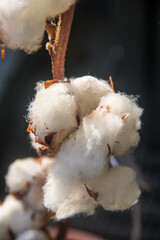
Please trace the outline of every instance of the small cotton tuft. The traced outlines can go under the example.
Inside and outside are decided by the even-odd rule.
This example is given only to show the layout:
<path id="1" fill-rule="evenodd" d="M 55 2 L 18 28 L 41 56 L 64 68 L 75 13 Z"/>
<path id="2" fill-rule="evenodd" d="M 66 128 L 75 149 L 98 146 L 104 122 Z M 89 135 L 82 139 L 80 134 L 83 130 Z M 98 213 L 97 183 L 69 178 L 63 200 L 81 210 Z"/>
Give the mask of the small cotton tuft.
<path id="1" fill-rule="evenodd" d="M 81 118 L 88 114 L 90 114 L 98 105 L 100 101 L 101 97 L 113 91 L 109 84 L 106 81 L 102 80 L 98 80 L 97 78 L 87 75 L 89 76 L 85 76 L 74 79 L 72 80 L 71 78 L 71 86 L 73 90 L 75 96 L 75 100 L 77 105 L 79 117 Z"/>
<path id="2" fill-rule="evenodd" d="M 74 190 L 77 186 L 77 182 L 75 182 L 61 178 L 58 178 L 53 175 L 50 169 L 46 180 L 46 184 L 45 184 L 43 189 L 44 191 L 44 203 L 45 207 L 49 209 L 54 212 L 56 212 L 58 208 L 58 205 L 62 203 Z"/>
<path id="3" fill-rule="evenodd" d="M 37 140 L 44 143 L 45 141 L 45 136 L 52 133 L 55 134 L 58 132 L 62 132 L 65 133 L 63 137 L 65 138 L 73 129 L 77 127 L 76 112 L 76 106 L 74 97 L 72 92 L 68 83 L 57 83 L 53 85 L 46 89 L 41 89 L 37 93 L 34 101 L 30 104 L 29 109 L 28 118 L 31 122 L 31 126 L 32 130 L 35 134 Z"/>
<path id="4" fill-rule="evenodd" d="M 99 105 L 102 106 L 109 106 L 110 110 L 109 108 L 110 113 L 116 114 L 118 116 L 123 120 L 123 126 L 117 137 L 112 153 L 114 154 L 112 155 L 122 155 L 126 153 L 130 148 L 136 147 L 139 141 L 139 134 L 137 130 L 139 130 L 141 125 L 140 121 L 140 117 L 142 113 L 142 109 L 137 106 L 135 98 L 126 96 L 126 95 L 118 93 L 111 93 L 106 96 L 103 97 Z"/>

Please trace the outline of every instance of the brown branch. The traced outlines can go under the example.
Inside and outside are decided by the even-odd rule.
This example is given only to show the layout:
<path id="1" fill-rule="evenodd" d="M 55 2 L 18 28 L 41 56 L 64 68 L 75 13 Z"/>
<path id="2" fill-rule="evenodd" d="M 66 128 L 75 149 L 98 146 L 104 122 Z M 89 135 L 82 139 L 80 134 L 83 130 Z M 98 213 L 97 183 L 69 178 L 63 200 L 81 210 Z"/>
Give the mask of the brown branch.
<path id="1" fill-rule="evenodd" d="M 63 221 L 62 220 L 59 224 L 59 230 L 56 238 L 54 239 L 57 240 L 66 240 L 67 238 L 66 237 L 70 221 L 68 218 L 67 220 Z"/>
<path id="2" fill-rule="evenodd" d="M 71 6 L 69 10 L 62 14 L 59 18 L 58 24 L 57 26 L 52 22 L 47 22 L 46 24 L 46 28 L 48 35 L 49 40 L 49 44 L 47 44 L 47 49 L 49 52 L 51 59 L 52 63 L 52 67 L 53 79 L 59 80 L 63 80 L 64 79 L 65 65 L 65 56 L 67 47 L 72 24 L 75 7 L 75 4 Z"/>
<path id="3" fill-rule="evenodd" d="M 46 24 L 46 30 L 48 34 L 49 43 L 46 45 L 46 49 L 47 49 L 49 53 L 51 58 L 52 66 L 53 80 L 51 80 L 44 82 L 45 89 L 55 83 L 57 83 L 64 80 L 65 64 L 65 56 L 67 47 L 72 24 L 75 7 L 75 4 L 70 7 L 70 9 L 61 15 L 59 16 L 59 20 L 57 25 L 53 23 L 52 19 L 48 20 Z M 59 224 L 59 230 L 55 240 L 65 240 L 68 229 L 69 224 L 69 220 L 65 220 L 67 221 L 61 221 Z"/>

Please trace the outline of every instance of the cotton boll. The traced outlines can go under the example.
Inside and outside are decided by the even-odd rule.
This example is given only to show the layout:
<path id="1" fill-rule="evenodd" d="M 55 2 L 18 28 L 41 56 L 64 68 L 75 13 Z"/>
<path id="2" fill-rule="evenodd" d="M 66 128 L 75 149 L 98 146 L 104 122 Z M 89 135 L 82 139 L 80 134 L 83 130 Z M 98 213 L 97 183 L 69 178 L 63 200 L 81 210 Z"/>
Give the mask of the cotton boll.
<path id="1" fill-rule="evenodd" d="M 19 235 L 18 236 L 16 239 L 17 240 L 50 240 L 50 239 L 47 233 L 41 230 L 29 229 L 31 230 L 28 230 Z"/>
<path id="2" fill-rule="evenodd" d="M 45 216 L 41 213 L 36 212 L 26 207 L 23 202 L 17 199 L 13 196 L 12 195 L 8 195 L 5 200 L 4 203 L 4 208 L 6 212 L 8 225 L 10 229 L 15 235 L 19 234 L 28 229 L 33 228 L 41 228 L 45 223 Z"/>
<path id="3" fill-rule="evenodd" d="M 38 159 L 34 158 L 18 159 L 12 163 L 9 167 L 8 174 L 7 172 L 6 179 L 6 183 L 8 187 L 11 192 L 26 191 L 27 191 L 31 184 L 35 181 L 40 181 L 44 179 L 46 172 L 51 163 L 51 159 L 46 157 Z"/>
<path id="4" fill-rule="evenodd" d="M 69 8 L 76 0 L 49 0 L 45 1 L 39 0 L 20 0 L 22 1 L 14 0 L 0 0 L 0 16 L 1 30 L 3 34 L 3 39 L 4 43 L 8 45 L 8 47 L 14 49 L 19 48 L 24 50 L 30 52 L 37 50 L 40 46 L 43 36 L 45 28 L 45 22 L 47 17 L 55 17 L 61 13 L 69 9 Z"/>
<path id="5" fill-rule="evenodd" d="M 134 147 L 138 144 L 139 140 L 139 133 L 136 131 L 140 129 L 140 117 L 142 113 L 142 109 L 137 106 L 136 104 L 136 100 L 132 97 L 127 97 L 126 95 L 118 93 L 111 93 L 103 97 L 99 105 L 104 107 L 108 106 L 110 112 L 115 114 L 122 118 L 123 122 L 124 122 L 123 127 L 121 131 L 117 137 L 114 147 L 113 152 L 114 155 L 122 155 L 132 147 L 133 148 Z"/>
<path id="6" fill-rule="evenodd" d="M 98 105 L 100 101 L 101 97 L 113 91 L 112 89 L 106 81 L 102 80 L 98 80 L 97 78 L 90 76 L 85 76 L 81 77 L 71 80 L 71 86 L 74 92 L 75 97 L 78 108 L 78 113 L 80 118 L 84 117 L 86 115 L 91 113 Z"/>
<path id="7" fill-rule="evenodd" d="M 33 102 L 30 104 L 29 109 L 28 117 L 31 122 L 31 127 L 36 136 L 36 140 L 40 141 L 45 143 L 45 136 L 48 134 L 55 134 L 58 132 L 63 131 L 68 133 L 77 127 L 76 112 L 76 106 L 74 97 L 70 87 L 69 83 L 57 83 L 46 89 L 41 89 L 37 93 Z M 66 137 L 66 134 L 63 135 Z"/>
<path id="8" fill-rule="evenodd" d="M 106 174 L 104 170 L 102 175 L 98 178 L 94 180 L 87 183 L 87 185 L 92 191 L 97 192 L 98 192 L 98 203 L 103 206 L 104 209 L 109 210 L 124 210 L 130 207 L 136 203 L 140 194 L 140 190 L 136 182 L 135 177 L 135 172 L 130 168 L 123 166 L 118 166 L 120 167 L 115 167 L 110 169 Z"/>
<path id="9" fill-rule="evenodd" d="M 44 212 L 44 208 L 42 200 L 42 187 L 44 183 L 45 179 L 46 173 L 51 163 L 52 162 L 50 158 L 44 157 L 39 159 L 29 158 L 22 160 L 19 159 L 14 162 L 10 165 L 8 173 L 6 177 L 6 183 L 8 187 L 10 192 L 13 193 L 21 198 L 23 198 L 23 201 L 29 206 L 35 210 L 41 211 L 43 210 Z"/>
<path id="10" fill-rule="evenodd" d="M 0 239 L 6 240 L 10 240 L 11 238 L 11 236 L 9 232 L 9 228 L 7 220 L 7 215 L 3 206 L 3 203 L 0 207 Z"/>
<path id="11" fill-rule="evenodd" d="M 101 174 L 104 167 L 108 162 L 107 158 L 111 154 L 112 148 L 117 136 L 123 125 L 123 121 L 119 117 L 112 113 L 108 113 L 107 109 L 103 108 L 97 108 L 92 114 L 84 118 L 82 124 L 77 131 L 70 135 L 69 139 L 63 143 L 58 154 L 56 158 L 56 162 L 52 165 L 51 169 L 52 173 L 55 177 L 65 179 L 69 179 L 82 182 L 89 178 L 93 178 Z"/>

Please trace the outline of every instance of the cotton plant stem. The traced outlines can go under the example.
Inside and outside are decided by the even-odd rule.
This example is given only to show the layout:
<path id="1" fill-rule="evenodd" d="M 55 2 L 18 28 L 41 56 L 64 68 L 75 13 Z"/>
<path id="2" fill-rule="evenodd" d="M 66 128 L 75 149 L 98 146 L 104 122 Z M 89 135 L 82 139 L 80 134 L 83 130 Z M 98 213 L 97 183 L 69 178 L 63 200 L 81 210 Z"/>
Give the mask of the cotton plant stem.
<path id="1" fill-rule="evenodd" d="M 59 230 L 57 236 L 55 240 L 66 240 L 66 237 L 70 221 L 68 218 L 67 220 L 63 221 L 62 220 L 59 224 Z"/>
<path id="2" fill-rule="evenodd" d="M 59 17 L 59 21 L 57 27 L 55 24 L 51 23 L 47 23 L 46 25 L 46 29 L 48 33 L 49 39 L 49 44 L 47 47 L 48 50 L 51 58 L 52 65 L 53 81 L 54 79 L 58 80 L 62 80 L 64 79 L 65 65 L 65 56 L 67 47 L 73 19 L 75 7 L 75 4 L 71 6 L 69 10 L 64 13 Z"/>
<path id="3" fill-rule="evenodd" d="M 46 28 L 48 35 L 49 43 L 46 47 L 49 53 L 51 58 L 52 66 L 53 81 L 48 81 L 48 84 L 45 83 L 45 86 L 48 87 L 54 83 L 54 81 L 60 80 L 64 80 L 65 66 L 65 57 L 69 38 L 74 14 L 75 6 L 75 4 L 71 6 L 69 10 L 64 13 L 60 16 L 59 15 L 59 20 L 57 25 L 50 21 L 49 20 L 46 24 Z M 70 220 L 65 220 L 67 221 L 61 221 L 59 224 L 59 229 L 56 237 L 55 240 L 65 240 L 69 225 Z"/>

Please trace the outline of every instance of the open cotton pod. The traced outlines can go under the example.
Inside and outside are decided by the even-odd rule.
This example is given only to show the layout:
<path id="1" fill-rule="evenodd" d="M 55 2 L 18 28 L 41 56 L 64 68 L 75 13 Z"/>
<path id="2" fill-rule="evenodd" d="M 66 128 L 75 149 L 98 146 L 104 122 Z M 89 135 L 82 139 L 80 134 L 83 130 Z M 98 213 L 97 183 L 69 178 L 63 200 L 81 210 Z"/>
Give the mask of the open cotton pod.
<path id="1" fill-rule="evenodd" d="M 54 83 L 51 87 L 45 88 L 44 84 L 40 82 L 37 86 L 36 91 L 37 91 L 34 100 L 30 104 L 28 111 L 28 116 L 29 126 L 28 130 L 32 132 L 31 138 L 33 147 L 37 149 L 38 152 L 41 151 L 42 145 L 48 147 L 56 154 L 59 150 L 61 144 L 69 135 L 71 133 L 77 129 L 83 119 L 83 117 L 91 113 L 98 105 L 101 98 L 105 95 L 113 91 L 107 82 L 98 79 L 91 76 L 85 76 L 80 78 L 72 79 L 67 82 Z M 33 137 L 33 133 L 35 136 L 35 138 Z"/>
<path id="2" fill-rule="evenodd" d="M 18 159 L 10 165 L 8 172 L 6 176 L 6 183 L 10 193 L 14 194 L 17 198 L 23 199 L 24 202 L 33 209 L 34 209 L 38 211 L 44 211 L 43 201 L 42 200 L 42 187 L 45 181 L 47 171 L 52 161 L 50 158 L 46 157 L 41 157 L 43 158 L 34 158 Z"/>
<path id="3" fill-rule="evenodd" d="M 71 5 L 75 3 L 75 0 L 44 0 L 46 1 L 40 0 L 0 0 L 0 30 L 3 42 L 11 49 L 22 49 L 28 52 L 36 51 L 40 47 L 44 33 L 46 20 L 49 17 L 54 18 L 60 14 L 68 10 Z"/>
<path id="4" fill-rule="evenodd" d="M 23 202 L 17 199 L 12 195 L 8 195 L 5 200 L 3 204 L 4 212 L 5 210 L 4 222 L 6 222 L 8 226 L 8 229 L 15 235 L 22 233 L 22 232 L 31 228 L 36 229 L 38 229 L 44 226 L 46 222 L 46 219 L 44 214 L 34 211 L 26 206 Z"/>
<path id="5" fill-rule="evenodd" d="M 78 125 L 76 117 L 76 107 L 75 98 L 71 89 L 70 84 L 66 82 L 67 83 L 58 83 L 53 85 L 48 88 L 44 87 L 43 83 L 39 84 L 37 88 L 37 92 L 35 98 L 31 103 L 28 110 L 28 118 L 30 123 L 29 128 L 35 135 L 35 140 L 39 143 L 44 145 L 49 146 L 55 151 L 59 148 L 59 146 L 63 140 L 63 139 L 67 137 L 69 133 L 71 133 Z"/>

